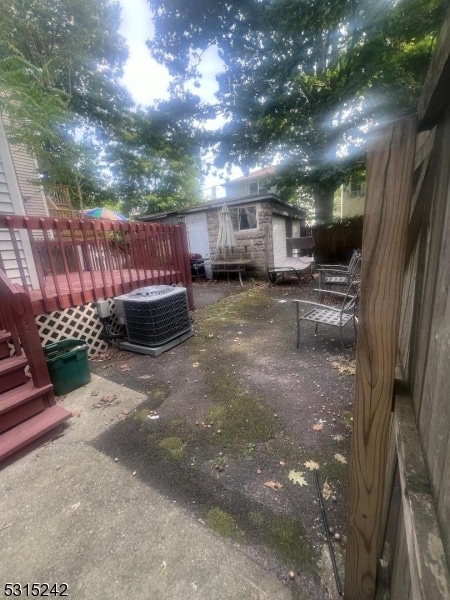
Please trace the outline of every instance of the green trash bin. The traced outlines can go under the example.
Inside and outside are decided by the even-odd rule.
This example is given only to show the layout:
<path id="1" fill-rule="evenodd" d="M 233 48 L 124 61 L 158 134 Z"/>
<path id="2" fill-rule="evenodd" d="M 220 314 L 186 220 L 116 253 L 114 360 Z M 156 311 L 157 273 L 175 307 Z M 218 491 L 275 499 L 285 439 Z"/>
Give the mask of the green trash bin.
<path id="1" fill-rule="evenodd" d="M 51 381 L 54 387 L 55 394 L 59 396 L 64 395 L 90 382 L 91 378 L 87 357 L 87 345 L 85 339 L 68 339 L 44 346 L 44 351 Z"/>

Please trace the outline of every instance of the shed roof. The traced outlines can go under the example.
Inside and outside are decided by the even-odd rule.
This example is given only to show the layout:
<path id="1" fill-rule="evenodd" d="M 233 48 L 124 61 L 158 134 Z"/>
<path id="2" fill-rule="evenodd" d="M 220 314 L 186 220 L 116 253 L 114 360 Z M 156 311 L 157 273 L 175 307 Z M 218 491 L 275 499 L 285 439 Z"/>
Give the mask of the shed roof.
<path id="1" fill-rule="evenodd" d="M 225 203 L 230 206 L 238 206 L 244 204 L 248 204 L 252 202 L 269 202 L 272 206 L 275 213 L 282 214 L 287 216 L 296 217 L 300 219 L 304 219 L 306 215 L 305 210 L 296 206 L 290 204 L 284 201 L 277 195 L 272 193 L 267 194 L 246 196 L 237 198 L 221 198 L 203 202 L 186 208 L 166 211 L 145 215 L 138 216 L 137 219 L 143 221 L 150 221 L 162 219 L 171 216 L 181 216 L 221 208 Z"/>

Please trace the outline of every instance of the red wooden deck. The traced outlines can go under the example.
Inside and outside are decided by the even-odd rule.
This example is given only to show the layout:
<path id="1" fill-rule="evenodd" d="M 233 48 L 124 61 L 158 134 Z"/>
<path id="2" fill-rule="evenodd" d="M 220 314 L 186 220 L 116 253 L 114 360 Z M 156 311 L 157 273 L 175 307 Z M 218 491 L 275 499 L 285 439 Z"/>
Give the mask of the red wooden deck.
<path id="1" fill-rule="evenodd" d="M 149 285 L 169 285 L 182 280 L 181 272 L 157 270 L 131 269 L 122 272 L 118 270 L 60 274 L 55 276 L 50 274 L 45 277 L 45 287 L 41 290 L 28 290 L 32 303 L 33 311 L 35 316 L 41 314 L 76 306 L 83 305 L 104 298 L 109 298 L 130 292 L 135 289 Z"/>
<path id="2" fill-rule="evenodd" d="M 30 294 L 34 315 L 61 310 L 74 306 L 80 306 L 104 298 L 110 298 L 148 285 L 171 284 L 181 283 L 187 288 L 190 305 L 193 309 L 193 301 L 186 231 L 183 225 L 166 225 L 135 222 L 117 222 L 101 220 L 0 215 L 0 228 L 7 232 L 4 244 L 11 246 L 4 254 L 0 253 L 0 267 L 5 273 L 14 272 L 16 284 L 18 272 L 22 287 Z M 35 267 L 39 289 L 30 289 L 30 279 L 26 272 Z M 24 255 L 24 247 L 19 244 L 18 233 L 22 244 L 28 237 L 31 253 Z"/>

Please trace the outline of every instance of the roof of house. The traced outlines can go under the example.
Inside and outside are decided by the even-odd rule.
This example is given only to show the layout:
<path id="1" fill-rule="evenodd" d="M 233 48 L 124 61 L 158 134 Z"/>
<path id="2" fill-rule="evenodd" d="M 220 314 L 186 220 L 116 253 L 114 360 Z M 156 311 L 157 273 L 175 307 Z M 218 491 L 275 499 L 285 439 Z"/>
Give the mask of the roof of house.
<path id="1" fill-rule="evenodd" d="M 166 211 L 136 217 L 137 220 L 146 221 L 159 220 L 171 216 L 181 216 L 194 213 L 221 208 L 225 203 L 229 206 L 238 206 L 242 204 L 246 204 L 257 201 L 260 202 L 269 202 L 277 213 L 289 216 L 298 216 L 299 219 L 304 218 L 306 214 L 303 209 L 285 202 L 278 195 L 271 193 L 266 194 L 246 196 L 237 198 L 221 198 L 203 202 L 186 208 Z"/>
<path id="2" fill-rule="evenodd" d="M 276 173 L 276 166 L 273 165 L 268 167 L 254 171 L 250 173 L 231 180 L 225 183 L 225 187 L 235 184 L 241 183 L 244 181 L 249 181 L 258 180 L 265 177 L 272 176 Z"/>

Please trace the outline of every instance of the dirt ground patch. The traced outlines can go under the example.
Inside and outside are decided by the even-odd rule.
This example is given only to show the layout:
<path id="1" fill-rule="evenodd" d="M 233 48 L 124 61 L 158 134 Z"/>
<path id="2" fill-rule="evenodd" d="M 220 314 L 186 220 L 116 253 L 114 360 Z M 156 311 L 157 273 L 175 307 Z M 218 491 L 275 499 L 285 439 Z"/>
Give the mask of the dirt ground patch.
<path id="1" fill-rule="evenodd" d="M 338 597 L 332 571 L 326 569 L 323 558 L 327 553 L 313 469 L 317 467 L 333 538 L 341 579 L 347 514 L 348 475 L 353 387 L 354 332 L 350 327 L 345 333 L 346 356 L 342 354 L 337 330 L 324 328 L 315 336 L 313 324 L 304 324 L 300 351 L 295 348 L 295 312 L 292 298 L 314 299 L 314 282 L 300 285 L 293 283 L 270 286 L 263 282 L 244 286 L 222 283 L 194 284 L 199 307 L 194 313 L 194 337 L 157 358 L 112 350 L 91 363 L 91 371 L 147 394 L 148 400 L 95 440 L 94 445 L 103 452 L 118 459 L 144 481 L 165 494 L 219 534 L 228 538 L 244 552 L 291 586 L 293 598 L 323 599 Z"/>

